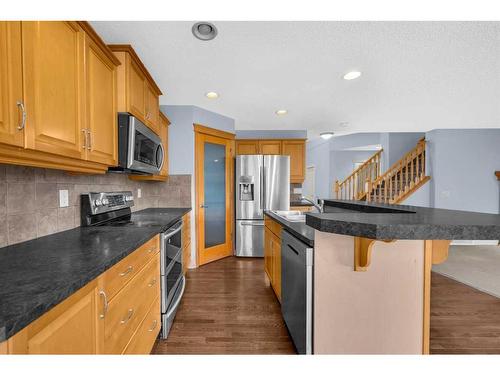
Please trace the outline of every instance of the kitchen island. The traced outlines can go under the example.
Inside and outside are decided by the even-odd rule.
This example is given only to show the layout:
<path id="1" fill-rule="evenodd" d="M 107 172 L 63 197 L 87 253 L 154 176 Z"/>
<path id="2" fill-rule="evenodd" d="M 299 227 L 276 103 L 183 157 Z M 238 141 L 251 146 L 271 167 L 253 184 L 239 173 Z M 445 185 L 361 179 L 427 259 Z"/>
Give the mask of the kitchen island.
<path id="1" fill-rule="evenodd" d="M 446 261 L 450 240 L 490 240 L 500 238 L 500 215 L 396 205 L 377 204 L 357 201 L 326 200 L 323 213 L 307 213 L 306 224 L 315 229 L 314 244 L 314 313 L 313 350 L 317 354 L 429 354 L 430 310 L 430 282 L 432 265 Z"/>

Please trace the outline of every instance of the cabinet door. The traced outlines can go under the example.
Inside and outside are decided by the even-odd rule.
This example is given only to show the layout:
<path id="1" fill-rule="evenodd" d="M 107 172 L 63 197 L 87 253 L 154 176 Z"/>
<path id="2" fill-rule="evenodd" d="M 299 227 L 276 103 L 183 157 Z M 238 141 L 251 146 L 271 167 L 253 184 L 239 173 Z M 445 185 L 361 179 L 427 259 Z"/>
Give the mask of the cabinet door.
<path id="1" fill-rule="evenodd" d="M 22 61 L 21 38 L 21 22 L 0 22 L 0 142 L 17 146 L 24 146 L 24 130 L 18 128 L 22 123 L 22 107 L 23 103 L 22 80 Z"/>
<path id="2" fill-rule="evenodd" d="M 283 155 L 290 155 L 290 181 L 293 183 L 300 183 L 304 181 L 305 177 L 305 141 L 301 140 L 284 140 L 283 143 L 283 149 L 282 151 Z"/>
<path id="3" fill-rule="evenodd" d="M 162 139 L 162 143 L 164 147 L 164 160 L 162 168 L 160 172 L 161 177 L 162 176 L 168 176 L 168 137 L 169 123 L 166 117 L 165 116 L 161 116 L 159 117 L 160 125 L 160 138 Z"/>
<path id="4" fill-rule="evenodd" d="M 145 86 L 146 84 L 144 75 L 137 64 L 134 62 L 130 56 L 127 56 L 128 64 L 128 86 L 127 90 L 128 100 L 128 108 L 129 112 L 143 121 L 145 121 L 146 113 L 146 93 Z"/>
<path id="5" fill-rule="evenodd" d="M 14 354 L 93 354 L 97 352 L 97 326 L 98 316 L 97 299 L 98 293 L 97 284 L 94 280 L 53 308 L 8 340 L 9 353 Z"/>
<path id="6" fill-rule="evenodd" d="M 236 143 L 236 154 L 239 155 L 254 155 L 259 154 L 258 141 L 254 140 L 237 140 Z"/>
<path id="7" fill-rule="evenodd" d="M 273 259 L 272 240 L 272 236 L 273 236 L 270 230 L 266 227 L 265 230 L 264 253 L 264 263 L 265 271 L 270 280 L 271 284 L 273 283 Z"/>
<path id="8" fill-rule="evenodd" d="M 259 141 L 259 153 L 265 155 L 281 155 L 281 141 L 279 140 L 262 140 L 264 141 Z"/>
<path id="9" fill-rule="evenodd" d="M 147 96 L 146 105 L 146 124 L 151 130 L 157 134 L 161 133 L 160 132 L 159 115 L 159 97 L 150 85 L 146 83 L 146 98 Z"/>
<path id="10" fill-rule="evenodd" d="M 116 99 L 116 70 L 115 66 L 104 54 L 91 38 L 86 37 L 86 87 L 87 105 L 86 116 L 88 136 L 87 145 L 88 150 L 87 159 L 96 162 L 108 165 L 116 165 L 117 161 L 117 122 Z"/>
<path id="11" fill-rule="evenodd" d="M 26 127 L 28 148 L 64 156 L 81 159 L 85 159 L 85 150 L 83 146 L 84 136 L 84 78 L 84 32 L 76 22 L 53 21 L 22 22 L 23 59 L 25 98 L 27 117 Z"/>
<path id="12" fill-rule="evenodd" d="M 273 261 L 273 273 L 274 271 L 273 280 L 273 287 L 277 297 L 280 302 L 281 300 L 281 240 L 276 236 L 272 234 L 272 239 Z"/>

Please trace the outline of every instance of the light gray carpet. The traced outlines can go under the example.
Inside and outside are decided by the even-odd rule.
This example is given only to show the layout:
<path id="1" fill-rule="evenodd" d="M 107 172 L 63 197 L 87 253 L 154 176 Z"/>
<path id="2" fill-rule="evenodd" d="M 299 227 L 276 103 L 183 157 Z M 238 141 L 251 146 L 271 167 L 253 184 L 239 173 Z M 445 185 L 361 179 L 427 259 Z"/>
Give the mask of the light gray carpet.
<path id="1" fill-rule="evenodd" d="M 443 263 L 432 267 L 433 271 L 463 283 L 477 289 L 500 298 L 500 246 L 476 245 L 471 246 L 455 245 L 450 247 L 448 259 Z"/>

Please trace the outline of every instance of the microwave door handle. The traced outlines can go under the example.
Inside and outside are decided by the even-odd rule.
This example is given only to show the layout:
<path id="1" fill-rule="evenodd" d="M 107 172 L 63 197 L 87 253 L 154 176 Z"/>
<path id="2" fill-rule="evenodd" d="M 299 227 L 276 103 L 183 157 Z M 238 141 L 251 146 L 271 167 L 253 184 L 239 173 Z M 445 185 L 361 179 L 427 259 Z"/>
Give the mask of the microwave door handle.
<path id="1" fill-rule="evenodd" d="M 163 167 L 165 160 L 165 155 L 164 148 L 162 143 L 158 144 L 158 146 L 159 150 L 161 150 L 162 158 L 160 165 L 159 164 L 158 169 L 160 172 Z M 157 151 L 158 152 L 159 152 L 158 150 Z"/>

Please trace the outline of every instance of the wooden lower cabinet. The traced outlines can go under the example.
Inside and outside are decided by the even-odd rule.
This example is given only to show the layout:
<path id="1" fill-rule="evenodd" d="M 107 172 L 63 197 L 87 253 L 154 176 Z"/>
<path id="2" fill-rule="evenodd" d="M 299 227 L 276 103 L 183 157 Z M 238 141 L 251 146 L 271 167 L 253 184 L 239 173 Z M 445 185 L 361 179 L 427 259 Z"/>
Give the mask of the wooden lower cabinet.
<path id="1" fill-rule="evenodd" d="M 183 261 L 183 273 L 185 274 L 190 264 L 191 258 L 191 227 L 190 212 L 189 212 L 183 216 L 182 246 L 183 250 L 183 255 L 182 253 Z"/>
<path id="2" fill-rule="evenodd" d="M 135 264 L 140 270 L 116 288 L 116 282 L 112 283 L 106 282 L 110 278 L 129 276 L 127 269 L 118 274 L 108 275 L 112 268 L 95 279 L 53 308 L 5 342 L 0 343 L 0 353 L 22 354 L 148 354 L 155 341 L 160 329 L 160 271 L 159 236 L 156 236 L 116 265 Z M 147 258 L 146 262 L 137 262 L 137 254 Z M 153 255 L 148 251 L 154 248 Z"/>
<path id="3" fill-rule="evenodd" d="M 265 218 L 264 259 L 264 263 L 265 271 L 270 281 L 272 287 L 279 301 L 281 302 L 281 233 L 282 227 L 280 224 L 266 216 Z"/>
<path id="4" fill-rule="evenodd" d="M 97 280 L 94 280 L 59 304 L 8 340 L 7 345 L 9 354 L 92 354 L 97 353 L 97 331 L 98 317 L 96 313 L 97 309 L 97 297 L 98 293 Z"/>

